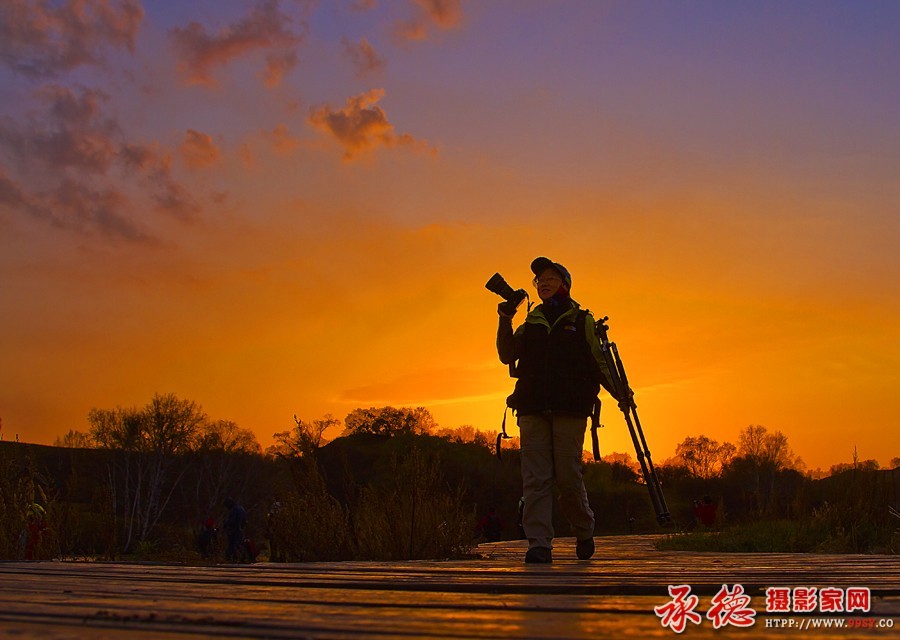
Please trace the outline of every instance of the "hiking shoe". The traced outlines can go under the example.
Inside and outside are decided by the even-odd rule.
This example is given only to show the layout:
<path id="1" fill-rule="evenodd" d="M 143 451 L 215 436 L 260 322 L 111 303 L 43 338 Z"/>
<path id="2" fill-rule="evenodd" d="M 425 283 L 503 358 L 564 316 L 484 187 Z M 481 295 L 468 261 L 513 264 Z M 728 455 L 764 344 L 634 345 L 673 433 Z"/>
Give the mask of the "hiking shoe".
<path id="1" fill-rule="evenodd" d="M 595 551 L 595 545 L 593 537 L 583 540 L 576 541 L 576 554 L 579 560 L 587 560 L 591 558 Z"/>
<path id="2" fill-rule="evenodd" d="M 525 563 L 552 563 L 552 553 L 550 548 L 544 547 L 532 547 L 525 553 Z"/>

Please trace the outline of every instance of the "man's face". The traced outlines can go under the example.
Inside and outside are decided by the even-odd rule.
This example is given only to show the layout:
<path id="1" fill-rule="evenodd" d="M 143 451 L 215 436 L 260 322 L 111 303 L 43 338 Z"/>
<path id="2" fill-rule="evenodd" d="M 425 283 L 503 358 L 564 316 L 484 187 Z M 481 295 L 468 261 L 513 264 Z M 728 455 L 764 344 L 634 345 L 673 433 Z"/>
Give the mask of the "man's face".
<path id="1" fill-rule="evenodd" d="M 555 294 L 558 290 L 563 281 L 559 273 L 554 268 L 547 268 L 535 278 L 534 283 L 537 289 L 538 296 L 544 303 Z"/>

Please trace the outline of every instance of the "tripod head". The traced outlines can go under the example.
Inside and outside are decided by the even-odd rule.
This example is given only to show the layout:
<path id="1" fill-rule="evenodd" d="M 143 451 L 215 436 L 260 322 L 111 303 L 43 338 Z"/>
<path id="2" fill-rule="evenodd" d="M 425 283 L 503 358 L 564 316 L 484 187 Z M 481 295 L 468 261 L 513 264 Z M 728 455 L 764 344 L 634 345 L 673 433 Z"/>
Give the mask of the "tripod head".
<path id="1" fill-rule="evenodd" d="M 608 343 L 608 337 L 607 333 L 609 328 L 607 323 L 609 318 L 608 316 L 605 316 L 595 321 L 595 328 L 599 337 L 603 343 Z"/>

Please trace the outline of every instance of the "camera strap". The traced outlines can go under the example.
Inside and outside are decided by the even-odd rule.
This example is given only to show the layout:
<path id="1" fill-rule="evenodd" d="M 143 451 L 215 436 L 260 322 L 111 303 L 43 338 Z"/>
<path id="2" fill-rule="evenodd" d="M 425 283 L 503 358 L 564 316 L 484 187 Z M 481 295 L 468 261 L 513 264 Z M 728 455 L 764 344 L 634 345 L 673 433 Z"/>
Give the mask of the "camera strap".
<path id="1" fill-rule="evenodd" d="M 496 442 L 496 454 L 498 459 L 502 461 L 501 450 L 501 443 L 503 439 L 510 439 L 510 437 L 506 431 L 506 424 L 507 414 L 509 410 L 509 406 L 505 407 L 501 428 L 501 432 L 498 434 Z"/>

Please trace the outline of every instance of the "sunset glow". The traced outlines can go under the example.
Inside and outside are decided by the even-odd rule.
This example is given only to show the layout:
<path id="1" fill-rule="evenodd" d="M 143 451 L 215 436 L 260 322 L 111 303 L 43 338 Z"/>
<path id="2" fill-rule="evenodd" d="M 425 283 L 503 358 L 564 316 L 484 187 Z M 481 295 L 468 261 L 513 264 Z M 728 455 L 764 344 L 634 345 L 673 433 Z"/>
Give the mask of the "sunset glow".
<path id="1" fill-rule="evenodd" d="M 12 0 L 0 6 L 0 329 L 3 335 L 0 399 L 3 438 L 48 444 L 70 429 L 85 431 L 91 407 L 142 406 L 158 391 L 197 401 L 209 415 L 253 430 L 264 447 L 297 416 L 309 420 L 371 406 L 426 406 L 441 426 L 498 430 L 512 382 L 494 350 L 497 299 L 483 285 L 497 270 L 515 287 L 530 287 L 529 263 L 540 254 L 563 263 L 573 275 L 573 298 L 608 321 L 631 381 L 654 459 L 664 461 L 689 434 L 736 442 L 739 431 L 754 423 L 783 432 L 810 469 L 871 457 L 885 465 L 900 454 L 900 85 L 898 81 L 900 2 L 698 3 L 492 0 L 335 1 L 59 2 Z M 621 414 L 604 395 L 603 453 L 632 450 Z"/>

